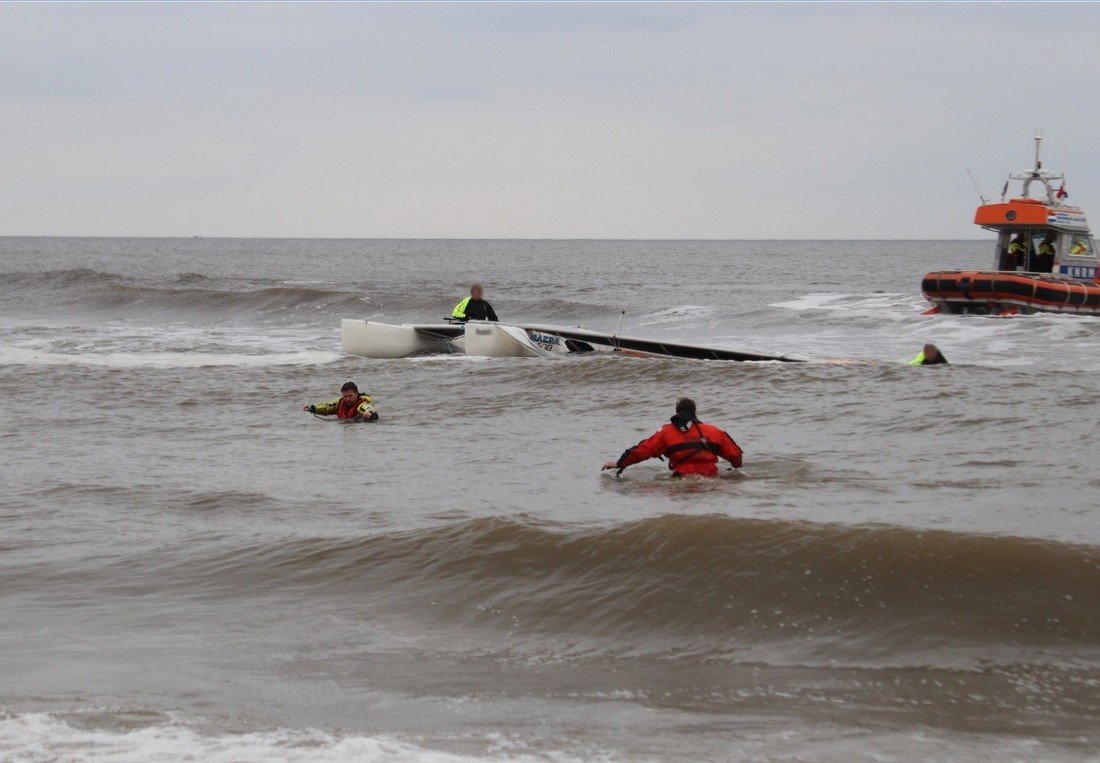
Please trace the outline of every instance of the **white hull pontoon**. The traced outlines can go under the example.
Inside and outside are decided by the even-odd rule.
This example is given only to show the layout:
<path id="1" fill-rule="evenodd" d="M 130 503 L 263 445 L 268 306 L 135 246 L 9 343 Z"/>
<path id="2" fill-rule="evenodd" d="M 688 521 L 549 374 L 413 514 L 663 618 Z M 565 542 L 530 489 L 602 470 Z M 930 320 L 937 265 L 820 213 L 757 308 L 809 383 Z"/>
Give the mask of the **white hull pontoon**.
<path id="1" fill-rule="evenodd" d="M 538 357 L 550 355 L 551 351 L 542 348 L 531 341 L 526 332 L 520 327 L 488 322 L 470 322 L 467 326 L 465 336 L 465 351 L 467 355 L 483 357 Z"/>
<path id="2" fill-rule="evenodd" d="M 427 354 L 462 352 L 463 336 L 463 325 L 441 324 L 395 325 L 344 318 L 341 322 L 341 345 L 348 354 L 377 359 L 401 358 Z"/>

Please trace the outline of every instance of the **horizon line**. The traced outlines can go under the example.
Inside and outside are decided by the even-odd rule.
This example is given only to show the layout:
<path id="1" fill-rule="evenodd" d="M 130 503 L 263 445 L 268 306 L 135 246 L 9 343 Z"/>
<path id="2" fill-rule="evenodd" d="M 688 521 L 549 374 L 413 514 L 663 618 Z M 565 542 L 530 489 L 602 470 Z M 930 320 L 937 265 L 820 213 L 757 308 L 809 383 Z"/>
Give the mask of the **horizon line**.
<path id="1" fill-rule="evenodd" d="M 989 241 L 986 237 L 981 238 L 949 237 L 943 238 L 891 237 L 740 237 L 505 237 L 429 236 L 298 236 L 244 235 L 114 235 L 92 234 L 0 234 L 0 239 L 26 239 L 41 238 L 64 239 L 136 239 L 155 240 L 159 239 L 186 240 L 320 240 L 343 241 L 548 241 L 575 242 L 600 241 L 629 242 L 711 242 L 752 241 L 759 242 L 782 241 L 859 241 L 864 242 L 887 241 Z"/>

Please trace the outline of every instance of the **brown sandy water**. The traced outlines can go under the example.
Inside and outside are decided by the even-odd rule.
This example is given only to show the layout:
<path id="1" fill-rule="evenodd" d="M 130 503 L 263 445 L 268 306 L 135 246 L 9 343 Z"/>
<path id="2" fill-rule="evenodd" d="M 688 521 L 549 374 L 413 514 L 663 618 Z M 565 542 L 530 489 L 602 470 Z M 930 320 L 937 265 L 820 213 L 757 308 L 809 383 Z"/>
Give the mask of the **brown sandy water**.
<path id="1" fill-rule="evenodd" d="M 1100 749 L 1100 486 L 1095 467 L 1100 321 L 1062 316 L 1008 319 L 920 317 L 919 278 L 927 268 L 986 266 L 988 245 L 974 242 L 528 242 L 0 239 L 0 379 L 7 403 L 0 502 L 0 759 L 467 759 L 1087 759 Z M 502 317 L 612 329 L 624 308 L 629 333 L 813 357 L 867 359 L 867 364 L 742 364 L 601 358 L 481 360 L 456 356 L 378 362 L 342 356 L 336 339 L 340 317 L 437 321 L 474 277 L 484 281 Z M 729 429 L 746 450 L 745 470 L 711 482 L 673 482 L 659 463 L 632 468 L 621 481 L 597 474 L 598 465 L 659 426 L 682 393 L 698 399 L 702 416 Z M 383 418 L 377 426 L 341 426 L 301 414 L 301 404 L 327 397 L 350 377 L 378 398 Z M 953 366 L 911 370 L 902 363 L 925 341 L 938 342 Z"/>

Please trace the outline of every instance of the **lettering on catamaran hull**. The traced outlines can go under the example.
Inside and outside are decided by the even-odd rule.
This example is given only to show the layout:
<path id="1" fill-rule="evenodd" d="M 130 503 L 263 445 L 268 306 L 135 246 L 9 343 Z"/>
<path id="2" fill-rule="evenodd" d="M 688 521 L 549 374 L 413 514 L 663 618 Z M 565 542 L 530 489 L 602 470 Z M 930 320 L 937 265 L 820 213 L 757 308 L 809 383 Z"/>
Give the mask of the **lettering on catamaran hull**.
<path id="1" fill-rule="evenodd" d="M 533 343 L 549 351 L 553 351 L 562 345 L 562 341 L 561 337 L 556 336 L 537 331 L 528 331 L 527 333 Z"/>

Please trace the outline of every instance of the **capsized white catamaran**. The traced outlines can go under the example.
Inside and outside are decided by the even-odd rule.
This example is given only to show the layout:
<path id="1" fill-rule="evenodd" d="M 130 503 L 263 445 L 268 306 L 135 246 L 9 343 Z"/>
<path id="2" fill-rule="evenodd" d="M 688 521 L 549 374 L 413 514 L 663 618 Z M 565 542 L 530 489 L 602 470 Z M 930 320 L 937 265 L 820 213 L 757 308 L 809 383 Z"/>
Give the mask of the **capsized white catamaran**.
<path id="1" fill-rule="evenodd" d="M 456 353 L 486 357 L 547 357 L 569 354 L 612 353 L 635 357 L 667 357 L 735 361 L 758 361 L 800 362 L 804 359 L 783 355 L 770 355 L 705 346 L 621 336 L 582 328 L 544 325 L 515 325 L 481 321 L 455 323 L 394 325 L 361 320 L 343 319 L 341 325 L 341 343 L 344 351 L 350 354 L 374 359 L 400 358 L 431 354 Z"/>

